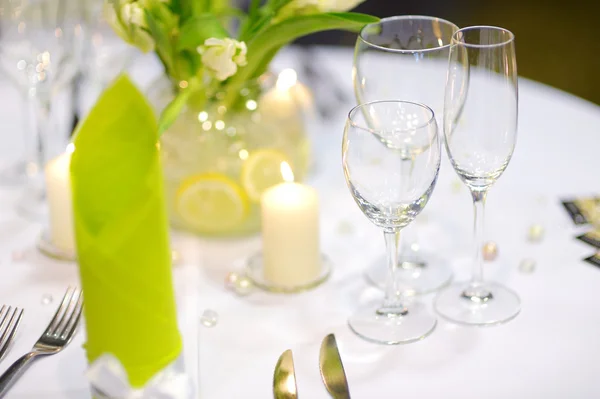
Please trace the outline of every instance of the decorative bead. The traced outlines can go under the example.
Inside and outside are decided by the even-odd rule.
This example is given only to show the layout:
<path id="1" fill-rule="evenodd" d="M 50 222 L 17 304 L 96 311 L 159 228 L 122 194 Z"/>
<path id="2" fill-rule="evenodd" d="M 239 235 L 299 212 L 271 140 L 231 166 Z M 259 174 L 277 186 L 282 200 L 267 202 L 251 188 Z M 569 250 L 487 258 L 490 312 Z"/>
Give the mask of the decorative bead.
<path id="1" fill-rule="evenodd" d="M 237 283 L 240 278 L 239 274 L 235 272 L 230 272 L 226 275 L 224 285 L 225 283 L 225 288 L 229 290 L 235 290 Z"/>
<path id="2" fill-rule="evenodd" d="M 50 294 L 47 293 L 42 295 L 41 302 L 44 305 L 48 305 L 52 303 L 53 302 L 53 298 L 51 294 Z"/>
<path id="3" fill-rule="evenodd" d="M 519 265 L 519 271 L 525 274 L 530 274 L 534 272 L 536 267 L 536 262 L 535 260 L 530 258 L 525 258 L 527 259 L 522 260 L 520 264 Z"/>
<path id="4" fill-rule="evenodd" d="M 461 190 L 463 186 L 460 180 L 453 180 L 453 182 L 451 184 L 451 189 L 452 193 L 459 193 Z"/>
<path id="5" fill-rule="evenodd" d="M 246 277 L 241 277 L 236 281 L 235 288 L 235 293 L 240 296 L 246 296 L 246 295 L 250 294 L 253 289 L 253 285 L 251 280 Z"/>
<path id="6" fill-rule="evenodd" d="M 544 227 L 538 224 L 534 224 L 529 227 L 528 234 L 528 240 L 532 242 L 540 242 L 542 239 L 544 235 Z"/>
<path id="7" fill-rule="evenodd" d="M 351 235 L 354 233 L 355 229 L 353 224 L 348 221 L 344 220 L 339 222 L 336 229 L 338 234 L 341 235 Z"/>
<path id="8" fill-rule="evenodd" d="M 487 241 L 483 246 L 483 256 L 484 260 L 488 261 L 492 261 L 495 260 L 498 254 L 498 248 L 497 244 L 493 241 Z"/>
<path id="9" fill-rule="evenodd" d="M 218 318 L 219 316 L 217 312 L 213 310 L 207 309 L 205 309 L 200 318 L 202 325 L 208 328 L 211 328 L 216 326 L 218 322 Z"/>
<path id="10" fill-rule="evenodd" d="M 13 261 L 17 262 L 20 261 L 24 260 L 26 256 L 26 254 L 24 251 L 16 250 L 12 252 L 11 256 Z"/>

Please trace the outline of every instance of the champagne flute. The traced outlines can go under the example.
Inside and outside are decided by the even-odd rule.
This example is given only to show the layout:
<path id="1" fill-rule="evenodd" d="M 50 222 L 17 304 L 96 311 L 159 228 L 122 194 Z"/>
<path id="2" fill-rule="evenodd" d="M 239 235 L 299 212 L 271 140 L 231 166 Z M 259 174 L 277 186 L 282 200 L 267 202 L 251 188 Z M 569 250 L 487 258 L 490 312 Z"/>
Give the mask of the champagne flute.
<path id="1" fill-rule="evenodd" d="M 517 134 L 518 100 L 517 67 L 513 34 L 506 29 L 487 26 L 475 26 L 461 29 L 454 34 L 451 47 L 444 111 L 444 131 L 447 151 L 455 171 L 471 192 L 474 206 L 475 258 L 473 262 L 473 274 L 470 282 L 458 283 L 440 292 L 435 301 L 436 310 L 440 315 L 453 322 L 471 325 L 490 325 L 505 322 L 515 317 L 520 312 L 520 300 L 516 293 L 500 284 L 484 281 L 482 252 L 484 225 L 484 208 L 488 190 L 504 172 L 513 154 Z"/>
<path id="2" fill-rule="evenodd" d="M 432 332 L 436 325 L 436 319 L 424 309 L 423 305 L 417 302 L 407 303 L 405 296 L 408 287 L 402 287 L 396 275 L 399 269 L 398 256 L 401 230 L 411 223 L 427 204 L 436 182 L 440 166 L 441 146 L 434 112 L 426 105 L 402 101 L 378 101 L 359 105 L 350 111 L 345 127 L 342 150 L 344 176 L 350 191 L 360 209 L 371 222 L 383 229 L 388 255 L 388 277 L 384 302 L 377 301 L 361 307 L 349 320 L 349 326 L 358 336 L 373 342 L 388 344 L 409 343 L 423 338 Z"/>
<path id="3" fill-rule="evenodd" d="M 387 100 L 406 99 L 429 105 L 437 116 L 439 127 L 442 122 L 444 92 L 448 63 L 449 50 L 452 36 L 459 28 L 454 24 L 439 18 L 423 16 L 398 16 L 387 18 L 363 28 L 356 42 L 353 75 L 355 93 L 358 103 L 364 103 L 376 100 Z M 412 225 L 404 230 L 403 245 L 399 261 L 401 269 L 398 277 L 415 293 L 421 294 L 435 291 L 451 282 L 452 273 L 447 260 L 421 248 L 417 238 L 417 226 Z M 366 271 L 366 277 L 373 284 L 383 288 L 386 282 L 387 270 L 385 259 L 377 259 Z"/>
<path id="4" fill-rule="evenodd" d="M 21 91 L 28 104 L 29 124 L 23 137 L 26 145 L 25 168 L 27 179 L 27 186 L 23 195 L 17 206 L 19 213 L 32 219 L 43 220 L 45 216 L 45 194 L 42 170 L 46 162 L 60 151 L 64 150 L 68 142 L 68 136 L 55 127 L 56 110 L 51 107 L 56 94 L 64 91 L 71 82 L 76 67 L 72 60 L 73 19 L 70 13 L 67 0 L 0 0 L 0 68 Z"/>

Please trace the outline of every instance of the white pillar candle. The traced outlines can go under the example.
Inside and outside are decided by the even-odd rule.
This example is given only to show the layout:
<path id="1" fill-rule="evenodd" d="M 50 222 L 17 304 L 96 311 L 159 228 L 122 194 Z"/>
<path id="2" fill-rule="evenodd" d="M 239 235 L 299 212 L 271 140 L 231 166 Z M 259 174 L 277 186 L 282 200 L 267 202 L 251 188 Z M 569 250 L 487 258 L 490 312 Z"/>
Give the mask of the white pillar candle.
<path id="1" fill-rule="evenodd" d="M 49 208 L 49 226 L 50 240 L 56 248 L 68 254 L 75 254 L 75 245 L 73 221 L 73 214 L 70 181 L 70 161 L 72 151 L 68 151 L 55 158 L 48 163 L 45 168 L 45 172 L 47 199 Z"/>
<path id="2" fill-rule="evenodd" d="M 265 279 L 275 285 L 290 287 L 306 284 L 316 279 L 321 271 L 321 258 L 319 242 L 319 209 L 317 192 L 312 188 L 296 183 L 282 183 L 267 190 L 263 195 L 261 200 L 262 216 L 262 227 L 264 274 Z"/>

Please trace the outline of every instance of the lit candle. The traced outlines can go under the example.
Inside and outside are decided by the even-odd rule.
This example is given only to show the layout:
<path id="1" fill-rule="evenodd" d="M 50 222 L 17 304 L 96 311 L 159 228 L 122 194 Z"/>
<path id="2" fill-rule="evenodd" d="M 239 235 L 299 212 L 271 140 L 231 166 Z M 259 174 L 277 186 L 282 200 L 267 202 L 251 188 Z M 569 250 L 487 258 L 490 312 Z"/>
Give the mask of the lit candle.
<path id="1" fill-rule="evenodd" d="M 50 161 L 45 168 L 45 172 L 47 199 L 49 208 L 49 226 L 50 240 L 57 249 L 68 254 L 75 254 L 75 244 L 73 222 L 73 214 L 69 171 L 72 148 L 68 148 L 67 152 L 64 153 Z"/>
<path id="2" fill-rule="evenodd" d="M 292 69 L 284 69 L 278 76 L 275 86 L 270 90 L 266 91 L 260 99 L 260 105 L 259 109 L 265 110 L 266 117 L 275 117 L 281 119 L 293 118 L 301 115 L 301 111 L 308 112 L 312 111 L 312 96 L 309 89 L 297 80 L 297 73 Z"/>
<path id="3" fill-rule="evenodd" d="M 290 287 L 306 284 L 318 278 L 321 270 L 321 259 L 319 243 L 319 209 L 317 192 L 312 188 L 296 183 L 282 183 L 267 190 L 261 198 L 264 272 L 264 278 L 273 284 L 281 286 Z"/>

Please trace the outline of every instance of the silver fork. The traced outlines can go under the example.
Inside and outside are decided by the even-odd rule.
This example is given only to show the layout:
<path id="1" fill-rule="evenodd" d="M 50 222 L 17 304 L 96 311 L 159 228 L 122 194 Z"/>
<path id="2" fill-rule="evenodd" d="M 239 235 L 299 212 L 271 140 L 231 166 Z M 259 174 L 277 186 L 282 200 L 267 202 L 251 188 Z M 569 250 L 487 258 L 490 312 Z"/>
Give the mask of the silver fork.
<path id="1" fill-rule="evenodd" d="M 0 311 L 0 361 L 7 352 L 19 326 L 23 313 L 23 309 L 15 307 L 3 305 Z"/>
<path id="2" fill-rule="evenodd" d="M 76 288 L 69 287 L 63 298 L 62 302 L 46 330 L 34 345 L 31 351 L 20 358 L 8 368 L 0 378 L 0 398 L 2 398 L 23 373 L 33 360 L 39 356 L 52 355 L 58 353 L 69 344 L 75 333 L 81 315 L 83 303 L 82 291 Z"/>

